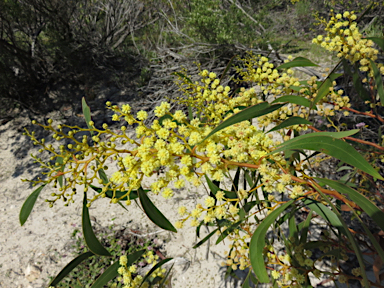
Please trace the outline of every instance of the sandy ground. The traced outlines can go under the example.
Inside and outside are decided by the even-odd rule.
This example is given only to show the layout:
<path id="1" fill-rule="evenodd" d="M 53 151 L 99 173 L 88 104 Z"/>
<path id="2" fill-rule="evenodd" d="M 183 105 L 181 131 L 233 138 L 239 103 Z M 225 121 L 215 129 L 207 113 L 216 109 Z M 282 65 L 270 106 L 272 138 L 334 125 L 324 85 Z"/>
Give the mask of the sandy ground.
<path id="1" fill-rule="evenodd" d="M 0 182 L 2 183 L 0 209 L 0 287 L 26 287 L 30 288 L 47 287 L 48 277 L 56 275 L 73 257 L 69 243 L 74 226 L 80 226 L 81 220 L 81 200 L 79 196 L 76 202 L 65 208 L 62 203 L 58 203 L 51 209 L 44 200 L 54 190 L 49 187 L 43 189 L 27 222 L 21 227 L 19 221 L 19 212 L 25 200 L 35 189 L 27 182 L 22 182 L 21 179 L 32 179 L 38 175 L 39 165 L 34 163 L 29 154 L 37 154 L 37 150 L 27 136 L 22 135 L 23 127 L 30 127 L 30 119 L 25 115 L 0 126 Z M 218 245 L 203 245 L 197 249 L 191 248 L 198 240 L 195 235 L 195 228 L 185 227 L 177 233 L 165 232 L 159 233 L 159 237 L 166 240 L 164 248 L 167 257 L 173 257 L 177 259 L 172 278 L 172 287 L 237 287 L 234 283 L 224 283 L 224 272 L 220 265 L 223 260 L 224 252 L 227 248 L 228 242 Z M 131 205 L 129 213 L 117 205 L 110 204 L 105 198 L 94 203 L 90 209 L 91 218 L 97 221 L 97 225 L 106 227 L 112 223 L 119 227 L 139 227 L 142 232 L 147 233 L 155 232 L 160 230 L 137 208 Z M 182 205 L 192 208 L 205 197 L 207 192 L 191 187 L 179 191 L 171 201 L 165 201 L 160 197 L 151 197 L 159 209 L 173 223 L 178 219 L 177 208 Z M 209 232 L 203 228 L 201 238 Z"/>

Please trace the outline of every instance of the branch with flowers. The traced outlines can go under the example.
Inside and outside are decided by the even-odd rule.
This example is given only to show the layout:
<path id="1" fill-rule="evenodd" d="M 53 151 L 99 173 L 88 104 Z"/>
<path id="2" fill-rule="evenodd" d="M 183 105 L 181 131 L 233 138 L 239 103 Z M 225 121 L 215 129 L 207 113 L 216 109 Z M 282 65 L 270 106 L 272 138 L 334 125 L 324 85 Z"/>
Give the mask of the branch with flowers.
<path id="1" fill-rule="evenodd" d="M 187 224 L 194 227 L 215 226 L 215 230 L 195 245 L 195 249 L 212 237 L 217 237 L 217 244 L 226 239 L 232 242 L 224 265 L 233 270 L 249 268 L 249 273 L 243 287 L 249 287 L 248 281 L 260 283 L 273 283 L 280 287 L 310 287 L 313 278 L 344 283 L 360 281 L 363 287 L 381 287 L 380 263 L 384 261 L 384 248 L 380 244 L 380 231 L 384 231 L 383 200 L 373 192 L 381 190 L 383 181 L 381 161 L 384 157 L 382 141 L 369 141 L 359 138 L 360 129 L 342 130 L 333 124 L 332 118 L 338 115 L 346 117 L 352 112 L 381 120 L 378 110 L 367 112 L 351 108 L 350 98 L 340 89 L 336 90 L 336 79 L 341 75 L 331 72 L 322 82 L 315 78 L 299 81 L 291 68 L 317 65 L 301 56 L 276 67 L 267 57 L 249 53 L 236 69 L 242 80 L 252 84 L 253 88 L 233 92 L 230 87 L 221 85 L 222 76 L 205 70 L 200 70 L 200 80 L 193 82 L 185 72 L 176 73 L 177 82 L 184 95 L 176 100 L 184 107 L 172 111 L 170 101 L 162 103 L 154 109 L 156 120 L 147 125 L 148 112 L 140 111 L 134 116 L 128 103 L 120 107 L 107 101 L 106 107 L 114 112 L 112 120 L 119 124 L 119 133 L 113 132 L 105 123 L 98 129 L 91 119 L 89 108 L 83 99 L 83 110 L 88 128 L 64 125 L 53 126 L 52 120 L 42 123 L 32 122 L 51 132 L 54 140 L 72 143 L 55 147 L 35 137 L 34 132 L 25 132 L 35 144 L 41 147 L 39 152 L 50 154 L 50 163 L 33 156 L 44 170 L 45 179 L 31 180 L 34 185 L 40 185 L 25 202 L 20 213 L 21 224 L 25 223 L 37 197 L 46 185 L 59 186 L 47 201 L 51 207 L 60 199 L 67 205 L 75 201 L 79 187 L 83 187 L 83 233 L 90 252 L 79 256 L 66 266 L 50 285 L 54 286 L 82 260 L 92 255 L 108 256 L 109 252 L 98 241 L 90 225 L 88 208 L 95 202 L 107 197 L 112 203 L 129 206 L 135 198 L 140 201 L 143 210 L 154 223 L 163 229 L 176 232 Z M 384 49 L 384 39 L 365 39 L 359 31 L 354 12 L 333 15 L 326 25 L 327 35 L 321 35 L 312 41 L 337 54 L 359 79 L 360 72 L 366 72 L 362 82 L 374 97 L 370 103 L 379 109 L 384 103 L 383 80 L 384 66 L 376 62 L 379 49 Z M 101 287 L 120 273 L 125 287 L 133 287 L 162 285 L 168 276 L 160 267 L 170 259 L 157 260 L 149 273 L 144 276 L 139 276 L 134 264 L 146 251 L 138 251 L 111 265 L 92 287 Z M 207 197 L 190 212 L 184 205 L 178 208 L 180 219 L 173 224 L 157 209 L 150 199 L 151 194 L 161 194 L 166 201 L 171 201 L 175 190 L 185 187 L 187 181 L 198 187 L 205 185 L 208 189 Z M 319 158 L 324 155 L 337 160 L 354 173 L 337 180 L 320 178 L 310 166 L 326 160 Z M 321 131 L 313 125 L 314 116 L 329 120 L 330 131 Z M 369 279 L 366 272 L 369 258 L 374 260 L 375 279 Z M 147 189 L 143 189 L 143 181 L 161 170 L 159 176 Z M 117 164 L 118 170 L 108 177 L 106 171 L 111 162 Z M 342 266 L 349 260 L 357 264 L 349 272 Z M 351 226 L 351 218 L 358 220 L 360 231 Z M 367 182 L 371 183 L 369 191 L 363 186 Z M 130 127 L 136 125 L 133 137 Z M 371 223 L 368 228 L 367 217 Z"/>

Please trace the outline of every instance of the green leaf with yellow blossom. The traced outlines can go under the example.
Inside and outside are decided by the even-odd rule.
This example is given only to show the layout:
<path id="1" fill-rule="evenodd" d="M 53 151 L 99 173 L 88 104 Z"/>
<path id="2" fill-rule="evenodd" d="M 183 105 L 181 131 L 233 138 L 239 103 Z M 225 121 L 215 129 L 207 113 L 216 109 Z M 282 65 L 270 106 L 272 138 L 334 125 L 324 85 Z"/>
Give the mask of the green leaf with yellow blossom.
<path id="1" fill-rule="evenodd" d="M 145 276 L 142 281 L 141 285 L 138 287 L 140 288 L 147 279 L 159 268 L 166 263 L 172 260 L 174 258 L 167 258 L 162 260 L 152 267 L 152 268 Z"/>
<path id="2" fill-rule="evenodd" d="M 50 282 L 49 287 L 51 286 L 55 286 L 64 278 L 75 268 L 83 261 L 88 258 L 95 255 L 93 253 L 88 251 L 89 252 L 82 253 L 82 254 L 78 256 L 65 266 L 54 279 Z"/>
<path id="3" fill-rule="evenodd" d="M 342 140 L 327 136 L 327 134 L 333 133 L 334 136 L 338 135 L 344 137 L 349 136 L 348 133 L 353 132 L 358 129 L 349 131 L 337 132 L 324 132 L 312 133 L 299 136 L 285 142 L 277 146 L 277 149 L 271 152 L 270 154 L 276 153 L 281 151 L 302 149 L 318 151 L 338 159 L 361 170 L 377 179 L 384 180 L 384 179 L 375 169 L 372 165 L 350 145 Z M 341 133 L 348 132 L 345 134 Z"/>
<path id="4" fill-rule="evenodd" d="M 87 194 L 88 193 L 84 192 L 83 204 L 82 219 L 82 229 L 84 237 L 86 244 L 90 251 L 97 255 L 104 256 L 111 256 L 111 255 L 103 246 L 96 237 L 93 231 L 92 226 L 90 221 L 89 210 L 87 206 Z"/>
<path id="5" fill-rule="evenodd" d="M 226 198 L 231 199 L 237 199 L 238 197 L 236 193 L 237 192 L 223 190 L 221 189 L 212 182 L 207 175 L 204 175 L 211 192 L 212 192 L 215 196 L 217 192 L 220 191 L 224 192 Z"/>
<path id="6" fill-rule="evenodd" d="M 318 92 L 315 98 L 312 103 L 312 107 L 316 107 L 314 106 L 323 98 L 328 94 L 330 93 L 330 92 L 329 88 L 332 87 L 332 83 L 331 79 L 328 78 L 323 81 L 318 90 Z"/>
<path id="7" fill-rule="evenodd" d="M 319 66 L 308 59 L 303 57 L 296 57 L 296 58 L 289 62 L 283 64 L 277 67 L 277 69 L 285 69 L 294 67 L 298 67 L 315 66 Z"/>
<path id="8" fill-rule="evenodd" d="M 113 190 L 107 190 L 105 193 L 106 197 L 111 198 L 109 199 L 115 198 L 119 198 L 120 201 L 124 201 L 128 200 L 128 196 L 122 197 L 128 193 L 128 191 L 115 191 L 115 195 Z M 138 193 L 136 190 L 132 190 L 129 195 L 129 199 L 132 200 L 137 199 L 138 197 Z M 92 189 L 98 193 L 100 193 L 102 192 L 102 188 L 94 186 L 95 185 L 89 185 Z M 151 190 L 147 189 L 143 189 L 145 193 L 147 193 Z"/>
<path id="9" fill-rule="evenodd" d="M 296 116 L 292 116 L 273 128 L 266 132 L 267 133 L 275 131 L 288 127 L 296 125 L 309 125 L 313 124 L 309 121 L 301 117 Z"/>
<path id="10" fill-rule="evenodd" d="M 254 118 L 257 117 L 268 114 L 280 108 L 286 104 L 277 104 L 271 105 L 267 102 L 262 102 L 262 103 L 252 106 L 249 107 L 233 115 L 221 123 L 206 136 L 201 142 L 201 143 L 217 132 L 227 127 L 243 121 L 249 120 Z"/>
<path id="11" fill-rule="evenodd" d="M 275 103 L 282 103 L 286 102 L 299 105 L 306 107 L 311 107 L 311 101 L 305 98 L 305 97 L 293 95 L 286 95 L 278 98 L 273 101 L 272 104 Z"/>
<path id="12" fill-rule="evenodd" d="M 151 221 L 159 227 L 164 229 L 170 231 L 177 233 L 177 231 L 173 225 L 170 222 L 157 208 L 152 202 L 142 188 L 139 188 L 138 191 L 140 202 L 145 213 Z"/>
<path id="13" fill-rule="evenodd" d="M 64 158 L 60 157 L 55 158 L 57 159 L 57 163 L 61 164 L 59 165 L 59 169 L 57 171 L 63 172 L 65 167 L 65 165 L 63 165 L 63 159 Z M 64 176 L 62 175 L 61 174 L 58 178 L 58 181 L 61 188 L 63 185 Z"/>
<path id="14" fill-rule="evenodd" d="M 264 257 L 263 251 L 266 243 L 266 234 L 269 228 L 276 220 L 279 215 L 284 211 L 292 204 L 294 203 L 294 200 L 290 200 L 290 201 L 273 210 L 269 215 L 267 215 L 257 227 L 251 239 L 249 248 L 250 252 L 250 260 L 252 268 L 256 275 L 258 280 L 262 283 L 268 283 L 270 280 L 268 276 L 267 270 L 265 266 Z"/>
<path id="15" fill-rule="evenodd" d="M 93 129 L 93 127 L 89 124 L 91 120 L 91 118 L 90 109 L 86 102 L 84 96 L 82 99 L 82 109 L 83 113 L 87 126 L 89 129 Z M 93 135 L 93 133 L 94 132 L 90 131 L 90 134 Z"/>
<path id="16" fill-rule="evenodd" d="M 19 218 L 19 220 L 22 227 L 28 218 L 31 212 L 40 193 L 45 186 L 45 184 L 44 184 L 33 191 L 28 197 L 23 204 L 23 205 L 20 211 Z"/>
<path id="17" fill-rule="evenodd" d="M 107 284 L 109 282 L 115 278 L 119 275 L 118 270 L 120 266 L 119 260 L 114 263 L 108 267 L 102 275 L 92 284 L 91 288 L 104 288 Z M 146 250 L 144 248 L 143 250 L 137 251 L 128 255 L 127 257 L 127 261 L 126 266 L 128 267 L 132 265 L 136 261 L 144 254 Z"/>
<path id="18" fill-rule="evenodd" d="M 374 37 L 368 37 L 365 39 L 371 40 L 377 44 L 382 50 L 383 52 L 384 50 L 384 38 Z"/>

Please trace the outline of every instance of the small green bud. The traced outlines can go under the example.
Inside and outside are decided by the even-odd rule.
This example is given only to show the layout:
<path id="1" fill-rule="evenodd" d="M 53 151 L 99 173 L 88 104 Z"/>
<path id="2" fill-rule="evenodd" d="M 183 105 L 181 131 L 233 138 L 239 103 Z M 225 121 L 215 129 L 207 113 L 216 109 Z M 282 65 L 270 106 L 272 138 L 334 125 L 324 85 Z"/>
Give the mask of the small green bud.
<path id="1" fill-rule="evenodd" d="M 72 144 L 68 144 L 67 148 L 68 146 L 68 149 L 73 149 L 73 145 Z"/>
<path id="2" fill-rule="evenodd" d="M 32 124 L 36 125 L 35 124 L 37 123 L 36 120 L 32 120 Z"/>
<path id="3" fill-rule="evenodd" d="M 94 122 L 93 121 L 89 121 L 88 125 L 89 123 L 89 126 L 94 126 Z"/>
<path id="4" fill-rule="evenodd" d="M 102 125 L 103 129 L 107 129 L 108 128 L 108 124 L 105 123 Z"/>
<path id="5" fill-rule="evenodd" d="M 111 106 L 111 102 L 109 101 L 107 101 L 106 104 L 106 106 Z"/>
<path id="6" fill-rule="evenodd" d="M 51 125 L 53 121 L 52 119 L 48 119 L 47 122 L 50 126 Z"/>

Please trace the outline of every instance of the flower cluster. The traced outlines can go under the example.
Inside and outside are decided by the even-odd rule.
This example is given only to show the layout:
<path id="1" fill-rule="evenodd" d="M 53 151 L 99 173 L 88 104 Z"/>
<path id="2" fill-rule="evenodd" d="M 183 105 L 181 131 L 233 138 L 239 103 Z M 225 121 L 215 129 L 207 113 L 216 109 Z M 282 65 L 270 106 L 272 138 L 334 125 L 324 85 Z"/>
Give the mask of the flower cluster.
<path id="1" fill-rule="evenodd" d="M 313 43 L 319 44 L 327 50 L 337 52 L 337 57 L 347 59 L 352 63 L 359 62 L 360 66 L 360 71 L 367 72 L 372 78 L 373 72 L 370 60 L 373 61 L 377 60 L 378 50 L 374 48 L 374 41 L 367 39 L 365 39 L 359 30 L 356 22 L 357 16 L 352 12 L 347 11 L 342 14 L 335 14 L 331 13 L 331 17 L 329 21 L 326 25 L 325 31 L 327 31 L 326 36 L 320 35 L 313 39 Z M 381 74 L 384 74 L 384 68 L 383 64 L 378 64 Z"/>
<path id="2" fill-rule="evenodd" d="M 123 282 L 124 285 L 123 288 L 137 288 L 142 287 L 146 288 L 151 287 L 147 281 L 143 283 L 143 277 L 138 273 L 138 269 L 136 265 L 127 266 L 128 262 L 128 259 L 126 255 L 121 256 L 119 262 L 120 266 L 118 269 L 118 273 L 122 276 L 118 280 Z M 159 256 L 155 255 L 153 251 L 149 250 L 144 255 L 144 261 L 149 264 L 153 264 L 151 266 L 155 266 L 158 262 Z M 166 276 L 163 274 L 167 271 L 163 268 L 157 268 L 151 275 L 149 280 L 152 280 L 157 277 L 162 278 Z"/>

